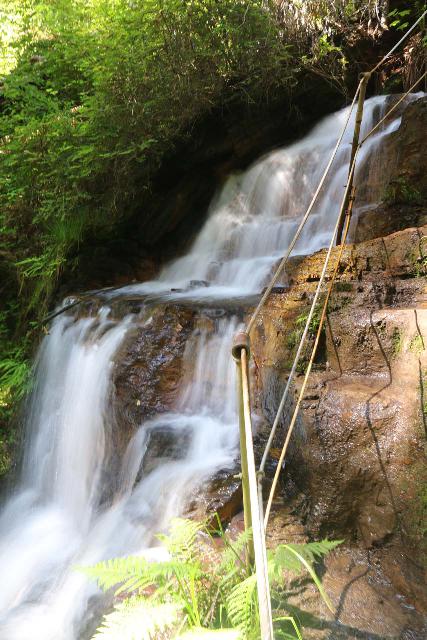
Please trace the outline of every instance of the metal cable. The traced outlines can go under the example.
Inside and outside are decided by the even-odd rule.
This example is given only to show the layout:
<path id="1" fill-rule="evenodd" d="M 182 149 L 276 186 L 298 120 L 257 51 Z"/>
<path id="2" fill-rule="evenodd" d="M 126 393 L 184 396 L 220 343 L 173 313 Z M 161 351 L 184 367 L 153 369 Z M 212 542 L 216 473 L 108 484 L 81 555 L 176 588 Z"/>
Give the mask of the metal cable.
<path id="1" fill-rule="evenodd" d="M 331 167 L 348 125 L 355 103 L 357 97 L 359 93 L 362 81 L 361 79 L 358 86 L 352 101 L 349 112 L 338 139 L 325 170 L 310 203 L 286 252 L 270 281 L 270 282 L 260 300 L 247 325 L 245 331 L 249 335 L 259 314 L 277 281 L 280 276 L 299 237 L 311 212 Z"/>
<path id="2" fill-rule="evenodd" d="M 331 248 L 334 243 L 339 221 L 341 214 L 341 209 L 325 261 L 321 276 L 305 327 L 293 365 L 279 406 L 260 466 L 260 472 L 263 471 L 270 447 L 288 395 L 290 387 L 308 331 L 320 291 L 329 260 Z M 310 360 L 299 396 L 276 470 L 265 513 L 264 526 L 266 527 L 280 471 L 289 443 L 299 410 L 300 405 L 314 358 L 320 336 L 319 332 L 323 324 L 332 287 L 330 285 L 323 310 L 315 342 Z M 359 143 L 353 160 L 345 193 L 342 202 L 342 206 L 349 195 L 349 187 L 354 174 L 357 157 L 360 150 L 365 141 L 369 138 L 416 86 L 427 75 L 427 71 L 419 78 L 401 98 L 369 132 Z M 333 285 L 342 254 L 345 240 L 347 236 L 351 217 L 347 214 L 345 233 L 339 256 L 338 262 L 331 281 Z"/>
<path id="3" fill-rule="evenodd" d="M 400 45 L 410 34 L 426 15 L 427 13 L 427 9 L 411 27 L 398 42 L 377 64 L 372 70 L 371 73 L 374 73 L 383 63 Z"/>
<path id="4" fill-rule="evenodd" d="M 293 379 L 309 328 L 310 323 L 314 312 L 314 306 L 312 305 L 295 357 L 292 368 L 287 381 L 270 433 L 259 468 L 259 472 L 263 473 L 268 456 L 269 451 L 289 393 L 291 384 Z M 427 75 L 426 71 L 410 88 L 400 99 L 367 134 L 358 145 L 354 161 L 357 156 L 359 150 L 364 143 L 378 128 L 407 96 L 423 79 Z M 350 170 L 353 176 L 354 174 L 355 162 Z M 349 189 L 346 189 L 345 198 L 349 196 Z M 318 300 L 317 290 L 314 303 Z M 348 186 L 351 182 L 349 173 Z"/>
<path id="5" fill-rule="evenodd" d="M 277 465 L 265 511 L 264 522 L 264 530 L 266 530 L 273 500 L 279 477 L 281 468 L 283 463 L 299 412 L 300 405 L 302 401 L 307 383 L 309 377 L 316 353 L 326 315 L 328 304 L 333 287 L 341 260 L 350 223 L 350 215 L 347 213 L 343 237 L 343 241 L 340 246 L 339 255 L 332 278 L 329 285 L 327 294 L 324 302 L 315 340 L 309 362 L 305 374 L 304 379 L 292 417 L 281 453 Z"/>
<path id="6" fill-rule="evenodd" d="M 249 334 L 252 329 L 257 318 L 278 279 L 284 267 L 309 216 L 325 180 L 342 139 L 357 96 L 359 92 L 362 80 L 360 81 L 351 105 L 350 113 L 339 138 L 330 160 L 309 206 L 285 255 L 282 259 L 270 282 L 260 300 L 247 325 L 245 331 Z M 426 10 L 403 36 L 377 64 L 368 74 L 374 73 L 383 63 L 405 40 L 426 15 L 427 11 Z M 424 74 L 420 80 L 426 75 Z"/>
<path id="7" fill-rule="evenodd" d="M 413 90 L 427 75 L 427 71 L 423 73 L 423 74 L 408 90 L 406 93 L 401 96 L 401 97 L 368 133 L 361 141 L 359 144 L 360 147 L 381 125 L 390 115 Z"/>

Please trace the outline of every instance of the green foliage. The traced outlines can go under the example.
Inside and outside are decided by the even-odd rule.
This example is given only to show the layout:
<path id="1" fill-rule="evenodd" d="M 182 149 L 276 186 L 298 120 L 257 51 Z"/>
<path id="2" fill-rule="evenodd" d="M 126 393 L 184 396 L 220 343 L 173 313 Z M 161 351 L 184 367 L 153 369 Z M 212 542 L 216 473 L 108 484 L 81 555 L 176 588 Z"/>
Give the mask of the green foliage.
<path id="1" fill-rule="evenodd" d="M 414 186 L 410 185 L 404 177 L 399 177 L 387 187 L 384 196 L 384 202 L 390 205 L 400 204 L 421 205 L 423 200 L 421 194 Z"/>
<path id="2" fill-rule="evenodd" d="M 299 373 L 304 373 L 309 357 L 308 353 L 320 324 L 320 319 L 321 315 L 320 310 L 321 307 L 316 307 L 310 322 L 306 344 L 300 357 L 296 370 Z M 308 311 L 302 311 L 295 320 L 295 328 L 288 334 L 286 343 L 288 348 L 292 351 L 296 351 L 302 337 L 308 317 Z M 291 369 L 293 361 L 289 363 Z"/>
<path id="3" fill-rule="evenodd" d="M 226 601 L 227 609 L 227 615 L 232 625 L 240 630 L 248 636 L 258 615 L 256 597 L 257 589 L 256 574 L 252 574 L 236 584 L 231 589 Z"/>
<path id="4" fill-rule="evenodd" d="M 103 590 L 115 589 L 115 595 L 126 599 L 119 602 L 112 613 L 107 616 L 95 637 L 113 639 L 150 638 L 159 607 L 166 607 L 168 614 L 163 617 L 170 628 L 166 637 L 215 637 L 233 640 L 251 640 L 259 637 L 259 623 L 256 593 L 256 574 L 247 574 L 242 552 L 250 534 L 246 531 L 233 542 L 220 530 L 223 547 L 219 552 L 204 523 L 178 519 L 172 522 L 170 534 L 158 536 L 171 557 L 163 562 L 149 562 L 140 557 L 119 558 L 99 563 L 92 567 L 80 568 L 90 577 L 96 580 Z M 325 541 L 315 543 L 280 545 L 272 552 L 268 552 L 268 566 L 273 600 L 279 613 L 275 617 L 278 636 L 285 638 L 302 638 L 293 616 L 282 614 L 286 607 L 286 572 L 299 576 L 304 570 L 312 578 L 328 607 L 332 607 L 313 568 L 314 563 L 336 547 L 340 542 Z M 143 614 L 138 628 L 138 610 Z"/>
<path id="5" fill-rule="evenodd" d="M 27 358 L 28 342 L 26 338 L 16 344 L 9 336 L 8 322 L 13 315 L 14 309 L 7 305 L 5 309 L 0 312 L 0 345 L 2 350 L 0 354 L 0 476 L 8 471 L 12 463 L 12 453 L 15 443 L 15 435 L 9 424 L 10 419 L 16 402 L 21 400 L 29 389 L 31 380 L 29 363 Z"/>
<path id="6" fill-rule="evenodd" d="M 133 596 L 121 603 L 117 604 L 113 612 L 105 616 L 102 624 L 95 635 L 93 639 L 106 640 L 147 640 L 153 640 L 158 637 L 158 632 L 164 632 L 175 624 L 177 619 L 179 610 L 177 606 L 173 604 L 158 604 L 153 606 L 150 601 Z"/>
<path id="7" fill-rule="evenodd" d="M 415 0 L 415 2 L 408 3 L 407 7 L 401 8 L 393 8 L 388 14 L 389 20 L 390 18 L 389 26 L 399 31 L 406 31 L 411 25 L 414 22 L 423 14 L 427 7 L 425 0 Z"/>
<path id="8" fill-rule="evenodd" d="M 336 281 L 334 287 L 335 285 L 335 290 L 338 292 L 352 292 L 353 290 L 353 283 L 351 282 L 340 281 Z"/>
<path id="9" fill-rule="evenodd" d="M 411 14 L 411 9 L 399 10 L 396 8 L 389 12 L 389 17 L 393 19 L 390 23 L 390 26 L 395 28 L 398 30 L 406 30 L 409 26 L 409 17 Z"/>
<path id="10" fill-rule="evenodd" d="M 4 0 L 0 12 L 0 51 L 9 51 L 1 72 L 6 74 L 0 81 L 0 291 L 5 308 L 0 321 L 0 422 L 6 420 L 5 397 L 8 405 L 22 394 L 27 360 L 31 347 L 30 324 L 44 317 L 62 272 L 73 268 L 81 243 L 91 237 L 108 237 L 122 220 L 133 213 L 163 160 L 199 119 L 214 109 L 235 102 L 253 104 L 266 100 L 279 87 L 285 86 L 293 76 L 288 45 L 283 40 L 273 12 L 263 0 L 93 0 L 89 3 L 84 0 Z"/>
<path id="11" fill-rule="evenodd" d="M 427 236 L 422 236 L 420 240 L 419 245 L 416 249 L 409 252 L 409 258 L 415 277 L 424 277 L 427 273 L 427 255 L 425 255 L 425 252 Z"/>
<path id="12" fill-rule="evenodd" d="M 395 326 L 393 333 L 391 337 L 392 350 L 392 354 L 395 358 L 402 352 L 404 343 L 404 338 L 403 334 L 399 328 Z"/>
<path id="13" fill-rule="evenodd" d="M 414 353 L 418 355 L 424 350 L 424 342 L 422 337 L 418 332 L 416 335 L 412 337 L 410 342 L 409 345 L 409 349 Z"/>

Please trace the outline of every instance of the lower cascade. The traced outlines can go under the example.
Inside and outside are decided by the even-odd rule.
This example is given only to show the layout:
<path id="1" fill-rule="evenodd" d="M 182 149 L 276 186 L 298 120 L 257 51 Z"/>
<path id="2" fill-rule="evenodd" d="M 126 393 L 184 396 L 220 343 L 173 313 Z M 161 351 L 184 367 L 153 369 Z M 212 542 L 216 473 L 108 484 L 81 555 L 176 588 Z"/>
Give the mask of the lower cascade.
<path id="1" fill-rule="evenodd" d="M 21 476 L 0 517 L 0 638 L 7 640 L 73 640 L 91 638 L 104 606 L 98 588 L 75 568 L 120 555 L 155 552 L 155 533 L 166 529 L 172 517 L 185 513 L 216 474 L 233 470 L 238 453 L 238 425 L 233 361 L 230 354 L 232 339 L 286 249 L 322 175 L 348 111 L 344 109 L 324 119 L 303 140 L 269 154 L 239 176 L 231 176 L 212 203 L 206 222 L 188 253 L 164 267 L 156 280 L 93 295 L 93 304 L 75 308 L 56 317 L 42 343 L 35 364 L 35 383 L 26 411 L 26 437 Z M 123 447 L 117 447 L 114 373 L 124 350 L 137 332 L 154 331 L 156 309 L 165 305 L 189 308 L 196 316 L 184 348 L 180 388 L 169 408 L 152 413 L 129 435 Z M 354 122 L 354 113 L 325 187 L 293 253 L 309 254 L 328 245 L 346 183 Z M 353 234 L 365 207 L 380 201 L 386 179 L 384 141 L 399 128 L 401 115 L 397 113 L 363 146 L 355 181 L 358 187 L 352 230 Z M 362 136 L 382 117 L 390 100 L 386 95 L 366 100 Z M 412 94 L 406 101 L 414 101 L 424 94 Z M 165 339 L 154 332 L 154 342 Z"/>

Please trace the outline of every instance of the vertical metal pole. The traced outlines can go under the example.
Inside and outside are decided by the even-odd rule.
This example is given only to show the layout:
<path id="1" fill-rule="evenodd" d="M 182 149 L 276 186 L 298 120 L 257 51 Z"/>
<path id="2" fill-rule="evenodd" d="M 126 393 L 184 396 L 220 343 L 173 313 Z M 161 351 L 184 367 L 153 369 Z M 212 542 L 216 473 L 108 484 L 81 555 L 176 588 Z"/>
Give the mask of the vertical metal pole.
<path id="1" fill-rule="evenodd" d="M 249 373 L 250 341 L 248 333 L 241 332 L 235 336 L 232 349 L 233 356 L 238 366 L 239 417 L 243 492 L 245 527 L 252 525 L 253 538 L 247 548 L 247 561 L 249 569 L 251 564 L 255 564 L 260 621 L 261 640 L 273 640 L 273 624 L 266 549 L 263 522 L 260 509 L 252 434 L 249 385 Z"/>
<path id="2" fill-rule="evenodd" d="M 248 475 L 248 464 L 245 425 L 244 408 L 242 381 L 242 362 L 241 357 L 237 358 L 233 350 L 233 355 L 237 364 L 238 380 L 239 414 L 239 425 L 240 445 L 241 463 L 242 485 L 244 520 L 245 532 L 252 528 L 252 523 L 250 499 Z M 246 563 L 248 571 L 254 562 L 254 554 L 253 539 L 250 539 L 246 548 Z"/>
<path id="3" fill-rule="evenodd" d="M 354 172 L 351 171 L 354 159 L 359 143 L 360 134 L 366 90 L 368 82 L 371 76 L 371 72 L 362 74 L 362 81 L 360 86 L 354 131 L 349 168 L 350 166 L 348 178 L 349 186 L 347 192 L 349 195 L 344 203 L 343 212 L 348 209 L 350 195 L 352 192 L 352 185 L 354 177 Z M 336 245 L 340 245 L 344 226 L 344 215 L 342 215 L 340 221 L 337 233 L 336 241 Z"/>
<path id="4" fill-rule="evenodd" d="M 252 430 L 250 409 L 249 386 L 248 353 L 247 348 L 241 348 L 242 387 L 244 418 L 244 425 L 246 437 L 248 472 L 248 480 L 250 499 L 256 574 L 261 636 L 262 640 L 273 640 L 274 638 L 267 559 L 264 529 L 259 508 L 259 502 L 252 435 Z"/>

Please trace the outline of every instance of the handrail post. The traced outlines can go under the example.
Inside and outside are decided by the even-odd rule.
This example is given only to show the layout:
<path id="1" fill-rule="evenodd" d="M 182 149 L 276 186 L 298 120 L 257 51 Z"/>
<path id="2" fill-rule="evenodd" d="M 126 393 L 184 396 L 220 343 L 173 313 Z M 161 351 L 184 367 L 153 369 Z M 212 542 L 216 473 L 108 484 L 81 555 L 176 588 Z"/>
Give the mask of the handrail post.
<path id="1" fill-rule="evenodd" d="M 245 516 L 245 526 L 248 518 L 252 524 L 253 536 L 250 547 L 248 544 L 248 556 L 254 558 L 256 575 L 260 622 L 261 640 L 274 640 L 270 590 L 264 529 L 260 509 L 252 434 L 249 387 L 249 370 L 250 342 L 248 333 L 240 333 L 235 337 L 232 350 L 233 356 L 238 365 L 239 373 L 240 432 L 241 438 L 242 480 Z"/>
<path id="2" fill-rule="evenodd" d="M 363 116 L 364 103 L 367 85 L 371 76 L 371 72 L 367 72 L 362 74 L 360 86 L 355 123 L 349 167 L 348 181 L 349 185 L 347 192 L 348 196 L 344 203 L 343 212 L 348 209 L 350 195 L 352 192 L 352 188 L 354 177 L 354 171 L 351 170 L 359 143 L 360 133 Z M 344 216 L 342 214 L 337 232 L 336 241 L 336 245 L 340 245 L 344 226 Z"/>
<path id="3" fill-rule="evenodd" d="M 242 490 L 243 498 L 244 523 L 245 532 L 252 528 L 252 520 L 250 500 L 248 472 L 247 445 L 246 439 L 244 409 L 242 373 L 242 363 L 241 352 L 243 348 L 249 356 L 250 354 L 250 340 L 248 334 L 242 332 L 237 334 L 234 338 L 232 350 L 232 354 L 237 366 L 238 381 L 239 423 L 240 451 L 241 459 Z M 246 549 L 246 563 L 248 571 L 254 562 L 254 554 L 253 539 L 248 541 Z"/>

